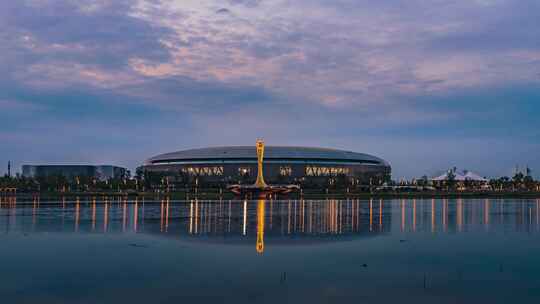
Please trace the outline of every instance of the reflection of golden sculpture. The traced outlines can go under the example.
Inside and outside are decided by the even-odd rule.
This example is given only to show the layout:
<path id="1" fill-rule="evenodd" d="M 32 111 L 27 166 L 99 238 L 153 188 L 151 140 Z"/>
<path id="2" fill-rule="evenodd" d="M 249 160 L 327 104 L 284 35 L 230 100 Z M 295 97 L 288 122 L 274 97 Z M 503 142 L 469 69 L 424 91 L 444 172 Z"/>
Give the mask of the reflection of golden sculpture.
<path id="1" fill-rule="evenodd" d="M 265 200 L 260 200 L 258 201 L 257 212 L 257 236 L 256 249 L 257 253 L 262 254 L 264 251 L 264 235 L 265 213 Z"/>
<path id="2" fill-rule="evenodd" d="M 258 163 L 258 171 L 257 178 L 255 184 L 256 187 L 261 188 L 266 188 L 267 186 L 264 180 L 263 173 L 263 168 L 264 148 L 264 141 L 260 139 L 259 138 L 256 142 L 256 147 Z"/>

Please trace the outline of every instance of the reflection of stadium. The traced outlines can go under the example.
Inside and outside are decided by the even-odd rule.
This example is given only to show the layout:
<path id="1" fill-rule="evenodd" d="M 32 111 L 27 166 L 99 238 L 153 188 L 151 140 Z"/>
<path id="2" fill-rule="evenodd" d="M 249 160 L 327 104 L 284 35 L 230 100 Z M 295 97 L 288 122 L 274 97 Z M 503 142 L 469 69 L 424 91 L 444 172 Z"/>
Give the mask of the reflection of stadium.
<path id="1" fill-rule="evenodd" d="M 274 184 L 292 183 L 301 180 L 306 183 L 321 184 L 336 182 L 341 176 L 352 183 L 368 184 L 367 183 L 379 184 L 390 179 L 391 168 L 387 162 L 377 157 L 366 154 L 322 148 L 292 147 L 268 146 L 265 149 L 264 164 L 264 179 L 267 183 Z M 142 167 L 137 170 L 153 174 L 162 174 L 175 177 L 180 182 L 190 181 L 196 178 L 198 182 L 217 183 L 254 183 L 257 175 L 257 156 L 255 147 L 247 146 L 238 146 L 234 147 L 218 147 L 187 150 L 159 155 L 148 159 Z"/>
<path id="2" fill-rule="evenodd" d="M 146 202 L 142 200 L 129 201 L 119 198 L 99 200 L 93 199 L 53 202 L 41 202 L 37 199 L 31 202 L 18 202 L 16 197 L 5 198 L 0 196 L 0 227 L 2 233 L 39 231 L 44 232 L 114 233 L 125 232 L 134 232 L 165 236 L 181 241 L 211 243 L 242 244 L 255 247 L 256 252 L 262 252 L 270 246 L 306 244 L 347 240 L 391 232 L 456 233 L 470 231 L 505 231 L 510 227 L 515 230 L 540 231 L 540 199 L 515 201 L 502 199 L 468 200 L 459 199 L 403 200 L 296 200 L 279 201 L 271 200 L 247 201 L 171 201 L 167 200 Z"/>
<path id="3" fill-rule="evenodd" d="M 214 242 L 232 244 L 254 244 L 257 252 L 262 253 L 266 244 L 277 245 L 282 244 L 293 245 L 348 240 L 358 237 L 373 236 L 390 230 L 391 224 L 391 205 L 386 205 L 380 200 L 361 201 L 357 200 L 343 201 L 333 200 L 321 201 L 301 200 L 279 201 L 268 200 L 248 201 L 203 201 L 191 200 L 188 204 L 174 205 L 166 201 L 162 202 L 160 214 L 165 214 L 165 220 L 160 220 L 159 231 L 157 225 L 150 226 L 147 217 L 145 231 L 159 233 L 173 237 L 185 235 L 182 239 L 192 241 Z M 179 216 L 167 217 L 171 212 Z"/>
<path id="4" fill-rule="evenodd" d="M 160 235 L 191 242 L 223 243 L 255 246 L 257 252 L 262 253 L 265 249 L 265 245 L 293 245 L 348 240 L 358 237 L 373 236 L 391 229 L 391 205 L 379 200 L 364 201 L 354 200 L 345 201 L 333 200 L 295 200 L 281 201 L 269 200 L 247 201 L 226 200 L 216 201 L 202 201 L 194 200 L 181 202 L 165 200 L 158 202 L 111 200 L 100 201 L 92 200 L 63 201 L 58 204 L 48 204 L 37 201 L 17 207 L 32 209 L 22 212 L 32 216 L 32 218 L 19 216 L 12 219 L 18 221 L 17 226 L 32 231 L 118 232 L 131 231 Z M 63 217 L 40 219 L 39 215 L 55 214 L 61 213 Z M 14 207 L 16 203 L 0 201 L 0 207 Z M 5 219 L 11 223 L 9 218 Z"/>

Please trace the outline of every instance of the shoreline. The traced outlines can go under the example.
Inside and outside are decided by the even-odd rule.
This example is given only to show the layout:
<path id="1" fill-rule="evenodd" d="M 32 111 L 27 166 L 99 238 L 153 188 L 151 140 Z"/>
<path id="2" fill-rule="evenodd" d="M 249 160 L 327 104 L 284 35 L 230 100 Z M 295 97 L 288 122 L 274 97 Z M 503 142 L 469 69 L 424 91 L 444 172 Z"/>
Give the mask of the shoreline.
<path id="1" fill-rule="evenodd" d="M 311 199 L 315 200 L 322 199 L 502 199 L 507 198 L 540 199 L 540 192 L 402 192 L 358 193 L 335 192 L 325 193 L 305 193 L 293 193 L 286 195 L 280 195 L 275 199 Z M 14 195 L 0 194 L 0 198 L 4 200 L 15 198 L 23 201 L 36 199 L 45 200 L 72 199 L 82 198 L 87 199 L 107 199 L 111 198 L 160 200 L 165 199 L 179 200 L 202 199 L 202 200 L 237 199 L 243 200 L 244 198 L 236 196 L 232 193 L 226 192 L 220 194 L 218 191 L 199 191 L 198 193 L 190 192 L 175 192 L 165 193 L 143 192 L 73 192 L 65 193 L 53 192 L 31 193 L 18 193 Z"/>

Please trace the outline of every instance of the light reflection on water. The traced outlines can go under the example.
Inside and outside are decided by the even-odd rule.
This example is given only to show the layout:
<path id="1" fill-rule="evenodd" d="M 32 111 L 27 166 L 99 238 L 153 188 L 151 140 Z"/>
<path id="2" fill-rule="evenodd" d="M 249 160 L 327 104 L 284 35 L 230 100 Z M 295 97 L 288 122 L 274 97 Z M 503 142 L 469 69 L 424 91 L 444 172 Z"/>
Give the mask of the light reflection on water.
<path id="1" fill-rule="evenodd" d="M 372 201 L 350 200 L 346 201 L 330 200 L 300 200 L 278 201 L 270 200 L 248 201 L 235 201 L 231 200 L 213 201 L 196 200 L 186 201 L 172 201 L 165 199 L 161 201 L 128 200 L 118 199 L 114 200 L 78 199 L 74 201 L 44 202 L 37 200 L 29 202 L 0 201 L 0 224 L 6 233 L 13 232 L 87 232 L 114 233 L 130 231 L 140 233 L 161 233 L 179 237 L 200 236 L 235 236 L 249 238 L 260 235 L 266 223 L 266 234 L 272 237 L 289 236 L 318 237 L 361 234 L 370 233 L 376 234 L 390 230 L 392 212 L 389 204 L 385 206 L 382 200 Z"/>
<path id="2" fill-rule="evenodd" d="M 167 303 L 188 298 L 195 299 L 222 296 L 229 301 L 242 302 L 310 301 L 315 303 L 342 300 L 374 300 L 388 302 L 400 299 L 421 302 L 476 302 L 480 299 L 504 303 L 504 296 L 511 296 L 514 290 L 522 290 L 519 299 L 526 302 L 538 299 L 539 291 L 529 290 L 540 286 L 537 274 L 540 269 L 540 200 L 502 199 L 314 200 L 207 201 L 203 200 L 182 201 L 105 198 L 84 198 L 73 200 L 20 202 L 12 198 L 0 198 L 0 238 L 4 241 L 0 261 L 11 261 L 0 281 L 0 294 L 7 294 L 9 299 L 31 301 L 44 296 L 51 298 L 51 303 L 79 301 L 94 302 L 98 298 L 83 292 L 85 284 L 92 281 L 108 296 L 99 302 L 114 302 L 120 295 L 105 284 L 114 282 L 126 289 L 136 288 L 129 301 L 139 303 L 156 300 Z M 29 286 L 39 286 L 33 278 L 37 269 L 51 267 L 43 274 L 42 289 L 37 291 Z M 68 263 L 75 257 L 85 260 L 84 265 Z M 157 298 L 142 295 L 156 290 L 161 292 Z M 136 278 L 136 286 L 126 286 L 119 279 L 131 282 Z M 73 266 L 81 276 L 72 279 Z M 94 277 L 99 272 L 101 279 Z"/>
<path id="3" fill-rule="evenodd" d="M 238 201 L 232 200 L 210 201 L 201 200 L 177 201 L 166 199 L 158 201 L 115 199 L 90 199 L 54 202 L 46 201 L 18 202 L 12 198 L 0 198 L 0 226 L 4 232 L 83 232 L 116 233 L 130 231 L 140 233 L 162 233 L 180 237 L 197 236 L 244 236 L 248 238 L 261 234 L 257 226 L 266 227 L 266 234 L 277 238 L 292 235 L 302 237 L 331 237 L 363 235 L 397 232 L 456 232 L 497 230 L 540 231 L 540 200 L 508 200 L 500 199 L 468 200 L 459 199 L 399 200 L 281 200 Z"/>

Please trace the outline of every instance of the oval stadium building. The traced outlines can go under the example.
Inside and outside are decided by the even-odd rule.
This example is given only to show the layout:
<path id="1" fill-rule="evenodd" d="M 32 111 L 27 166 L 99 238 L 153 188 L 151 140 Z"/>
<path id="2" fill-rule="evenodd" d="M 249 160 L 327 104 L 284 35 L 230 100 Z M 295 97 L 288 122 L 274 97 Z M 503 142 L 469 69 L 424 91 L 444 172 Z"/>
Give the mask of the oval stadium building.
<path id="1" fill-rule="evenodd" d="M 266 182 L 270 184 L 301 183 L 307 186 L 328 185 L 334 183 L 340 183 L 356 185 L 378 185 L 390 180 L 391 168 L 388 162 L 380 158 L 367 154 L 323 148 L 273 146 L 266 146 L 264 156 L 264 177 Z M 212 184 L 251 183 L 255 181 L 257 174 L 257 161 L 256 148 L 252 146 L 231 146 L 229 147 L 215 147 L 186 150 L 158 155 L 147 160 L 143 166 L 139 168 L 138 172 L 155 176 L 168 176 L 178 183 L 203 183 Z"/>

